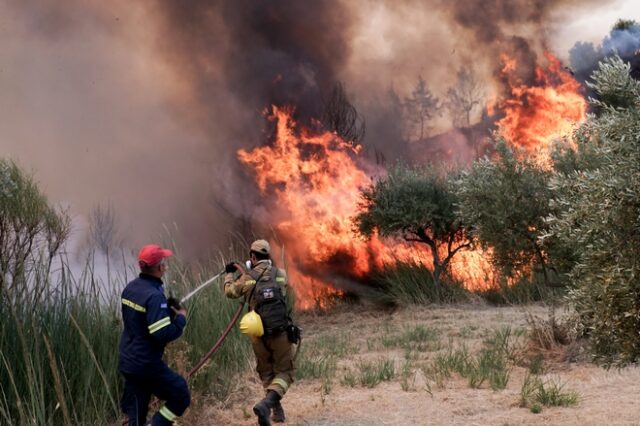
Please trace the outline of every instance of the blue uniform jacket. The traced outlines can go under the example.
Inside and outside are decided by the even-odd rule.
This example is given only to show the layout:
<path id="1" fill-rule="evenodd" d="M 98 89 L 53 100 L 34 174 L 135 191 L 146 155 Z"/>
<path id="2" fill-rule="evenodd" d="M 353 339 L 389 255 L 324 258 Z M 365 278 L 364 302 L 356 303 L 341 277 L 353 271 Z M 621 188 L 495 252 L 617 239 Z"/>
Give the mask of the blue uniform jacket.
<path id="1" fill-rule="evenodd" d="M 122 313 L 124 328 L 120 342 L 119 363 L 119 370 L 125 374 L 141 375 L 151 373 L 164 365 L 162 358 L 166 344 L 180 337 L 186 324 L 186 318 L 181 315 L 176 315 L 172 322 L 169 313 L 170 309 L 167 305 L 167 300 L 164 295 L 162 286 L 163 282 L 158 278 L 145 274 L 140 274 L 139 278 L 133 280 L 125 288 L 122 293 Z"/>

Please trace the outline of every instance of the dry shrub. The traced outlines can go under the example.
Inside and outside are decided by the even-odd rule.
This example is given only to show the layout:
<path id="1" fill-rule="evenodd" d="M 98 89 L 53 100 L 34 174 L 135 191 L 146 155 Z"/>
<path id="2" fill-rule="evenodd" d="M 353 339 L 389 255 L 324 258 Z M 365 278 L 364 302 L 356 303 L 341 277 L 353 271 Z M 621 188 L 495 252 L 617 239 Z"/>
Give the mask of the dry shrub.
<path id="1" fill-rule="evenodd" d="M 583 339 L 579 339 L 580 334 L 578 318 L 574 315 L 564 315 L 558 318 L 554 307 L 550 307 L 548 319 L 545 319 L 534 315 L 530 312 L 526 313 L 527 322 L 529 326 L 529 352 L 532 354 L 538 354 L 543 353 L 545 358 L 562 362 L 574 362 L 579 360 L 585 352 L 584 348 L 585 342 Z"/>

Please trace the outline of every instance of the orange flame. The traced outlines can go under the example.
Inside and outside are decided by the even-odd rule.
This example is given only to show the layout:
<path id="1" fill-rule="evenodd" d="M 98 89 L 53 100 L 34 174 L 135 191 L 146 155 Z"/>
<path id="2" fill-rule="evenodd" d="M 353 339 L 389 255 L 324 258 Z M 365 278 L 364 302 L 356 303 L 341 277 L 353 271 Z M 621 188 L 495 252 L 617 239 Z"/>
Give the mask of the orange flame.
<path id="1" fill-rule="evenodd" d="M 292 285 L 295 289 L 298 306 L 304 309 L 326 305 L 328 299 L 344 294 L 336 287 L 344 281 L 363 279 L 374 269 L 393 264 L 399 260 L 421 262 L 428 266 L 432 263 L 426 251 L 402 242 L 381 239 L 376 236 L 367 241 L 356 236 L 353 227 L 352 218 L 358 213 L 361 189 L 370 185 L 374 177 L 383 175 L 385 171 L 367 164 L 360 158 L 361 147 L 347 142 L 331 132 L 313 133 L 306 129 L 298 130 L 290 110 L 273 106 L 270 118 L 276 125 L 273 144 L 249 151 L 242 149 L 237 152 L 240 161 L 254 170 L 258 187 L 267 199 L 275 199 L 275 205 L 268 207 L 278 235 L 283 238 L 286 259 Z M 483 261 L 481 256 L 471 257 L 465 262 L 465 254 L 459 253 L 461 262 L 452 264 L 452 269 L 458 277 L 472 277 Z"/>
<path id="2" fill-rule="evenodd" d="M 536 82 L 534 86 L 518 85 L 511 86 L 511 97 L 501 102 L 500 109 L 506 114 L 497 124 L 501 135 L 513 146 L 523 149 L 541 165 L 548 166 L 550 151 L 553 142 L 564 137 L 570 136 L 576 124 L 581 122 L 586 118 L 587 104 L 581 93 L 581 85 L 562 66 L 559 60 L 549 53 L 545 53 L 548 63 L 547 69 L 536 67 Z M 506 55 L 502 55 L 503 65 L 502 71 L 508 76 L 515 70 L 515 60 Z"/>

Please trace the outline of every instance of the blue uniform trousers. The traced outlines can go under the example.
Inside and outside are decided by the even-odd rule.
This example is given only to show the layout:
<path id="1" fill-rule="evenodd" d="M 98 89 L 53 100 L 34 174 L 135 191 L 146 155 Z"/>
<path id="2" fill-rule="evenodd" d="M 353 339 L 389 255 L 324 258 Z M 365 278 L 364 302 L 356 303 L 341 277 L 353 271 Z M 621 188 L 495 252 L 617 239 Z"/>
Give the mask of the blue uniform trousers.
<path id="1" fill-rule="evenodd" d="M 123 374 L 125 379 L 125 385 L 121 405 L 122 411 L 129 417 L 129 426 L 141 426 L 145 424 L 150 399 L 152 394 L 165 402 L 152 418 L 151 425 L 156 426 L 171 425 L 176 418 L 182 415 L 190 403 L 190 393 L 185 379 L 173 371 L 168 366 L 164 365 L 144 375 Z"/>

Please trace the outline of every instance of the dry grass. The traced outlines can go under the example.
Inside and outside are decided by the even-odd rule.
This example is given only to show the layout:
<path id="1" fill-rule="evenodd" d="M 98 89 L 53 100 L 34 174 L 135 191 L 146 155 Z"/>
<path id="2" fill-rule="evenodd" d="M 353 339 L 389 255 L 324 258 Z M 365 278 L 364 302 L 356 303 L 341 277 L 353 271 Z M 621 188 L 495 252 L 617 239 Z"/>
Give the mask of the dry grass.
<path id="1" fill-rule="evenodd" d="M 556 349 L 545 350 L 538 348 L 538 360 L 532 363 L 528 349 L 528 317 L 545 318 L 546 308 L 541 306 L 493 308 L 474 306 L 411 308 L 383 312 L 361 307 L 352 307 L 327 314 L 305 314 L 299 319 L 305 329 L 305 345 L 319 350 L 324 345 L 315 344 L 331 341 L 329 336 L 349 336 L 349 340 L 337 338 L 331 351 L 341 353 L 335 356 L 336 367 L 332 377 L 299 379 L 283 400 L 288 419 L 286 425 L 404 425 L 408 424 L 469 425 L 567 424 L 571 425 L 636 424 L 640 416 L 640 407 L 636 400 L 640 369 L 628 368 L 618 371 L 607 371 L 585 362 L 569 363 L 547 356 Z M 507 329 L 512 330 L 509 339 L 517 349 L 504 351 L 509 371 L 508 381 L 494 390 L 487 379 L 479 388 L 470 388 L 468 380 L 455 371 L 442 379 L 441 387 L 423 373 L 437 357 L 464 347 L 469 358 L 477 358 L 490 341 Z M 224 404 L 202 404 L 188 415 L 184 422 L 197 425 L 220 424 L 252 425 L 256 423 L 250 407 L 263 395 L 254 372 L 248 371 L 240 379 L 238 388 Z M 372 387 L 360 384 L 361 365 L 375 366 L 375 377 L 381 377 L 385 362 L 388 370 L 393 362 L 394 374 L 387 380 L 375 380 Z M 526 407 L 521 407 L 521 392 L 527 377 L 535 377 L 544 386 L 535 388 L 539 397 Z M 406 351 L 407 334 L 430 343 L 421 350 Z M 341 382 L 350 371 L 353 375 L 354 386 Z M 536 402 L 540 404 L 541 412 L 537 414 L 531 411 Z M 386 346 L 382 344 L 382 338 L 397 342 Z M 439 349 L 430 350 L 436 340 Z"/>

